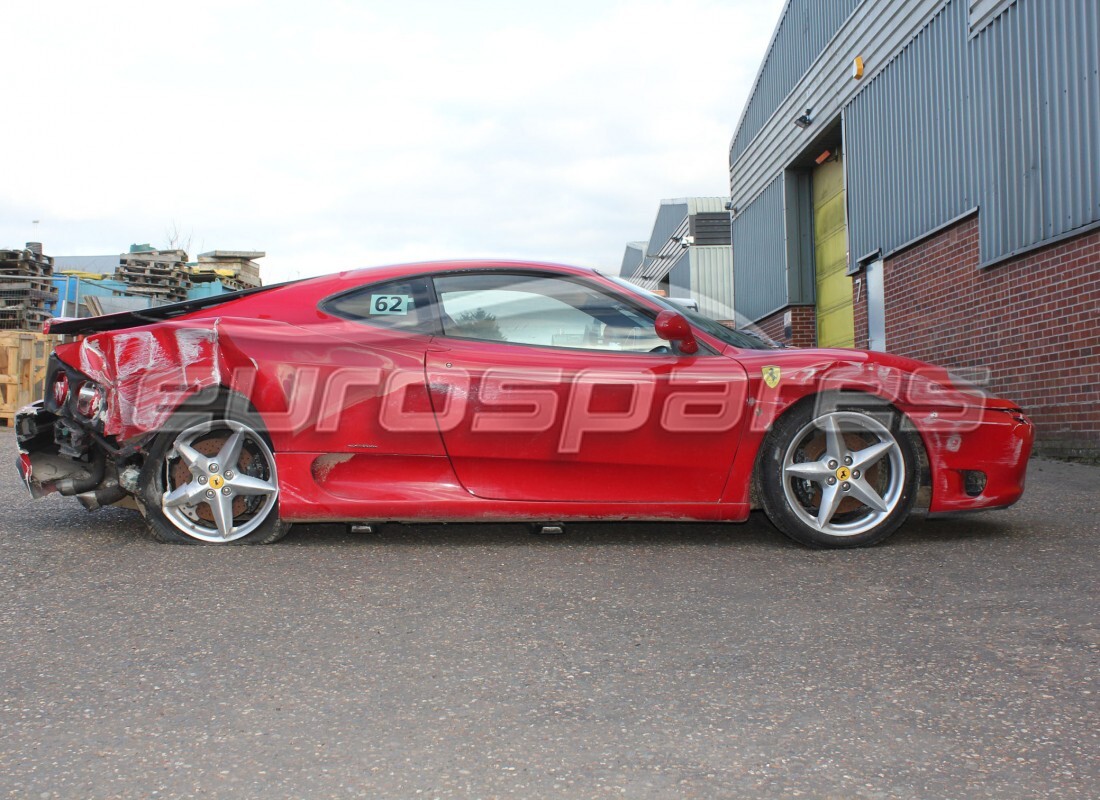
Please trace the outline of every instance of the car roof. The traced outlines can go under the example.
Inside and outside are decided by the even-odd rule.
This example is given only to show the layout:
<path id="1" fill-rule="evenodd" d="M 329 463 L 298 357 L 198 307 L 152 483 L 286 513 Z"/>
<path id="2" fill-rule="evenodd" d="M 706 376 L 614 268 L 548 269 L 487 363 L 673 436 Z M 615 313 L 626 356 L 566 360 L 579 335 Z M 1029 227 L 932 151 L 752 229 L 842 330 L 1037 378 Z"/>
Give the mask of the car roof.
<path id="1" fill-rule="evenodd" d="M 493 259 L 464 259 L 431 261 L 374 266 L 350 270 L 168 304 L 151 308 L 86 318 L 59 318 L 50 320 L 45 329 L 52 334 L 83 334 L 138 327 L 196 313 L 238 300 L 262 294 L 274 296 L 282 294 L 284 290 L 303 290 L 308 293 L 333 293 L 362 284 L 407 276 L 470 270 L 499 270 L 545 272 L 585 275 L 596 274 L 594 269 L 545 262 Z"/>

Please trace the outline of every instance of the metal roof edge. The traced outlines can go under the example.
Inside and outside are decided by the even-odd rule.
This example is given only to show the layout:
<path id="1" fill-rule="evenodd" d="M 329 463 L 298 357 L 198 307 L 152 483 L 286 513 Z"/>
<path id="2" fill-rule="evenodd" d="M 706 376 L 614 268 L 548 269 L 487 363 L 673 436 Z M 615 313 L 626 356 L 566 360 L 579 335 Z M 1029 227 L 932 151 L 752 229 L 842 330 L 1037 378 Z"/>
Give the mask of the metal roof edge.
<path id="1" fill-rule="evenodd" d="M 767 47 L 743 107 L 742 112 L 730 141 L 729 150 L 731 150 L 744 121 L 746 111 L 755 94 L 764 70 L 772 54 L 781 27 L 794 0 L 785 0 L 784 5 L 772 33 Z"/>

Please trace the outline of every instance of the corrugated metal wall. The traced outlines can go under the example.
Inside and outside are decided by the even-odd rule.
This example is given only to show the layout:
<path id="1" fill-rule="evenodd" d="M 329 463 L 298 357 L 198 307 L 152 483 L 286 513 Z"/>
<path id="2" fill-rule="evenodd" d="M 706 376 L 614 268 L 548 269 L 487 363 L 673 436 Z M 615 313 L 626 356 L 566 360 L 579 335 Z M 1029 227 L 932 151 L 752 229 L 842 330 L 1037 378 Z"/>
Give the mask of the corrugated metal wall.
<path id="1" fill-rule="evenodd" d="M 979 222 L 983 262 L 990 262 L 1045 239 L 1051 238 L 1100 220 L 1100 47 L 1100 5 L 1094 0 L 1019 0 L 972 41 L 970 54 L 973 67 L 976 124 L 981 136 L 976 145 L 980 157 L 978 174 L 981 210 Z"/>
<path id="2" fill-rule="evenodd" d="M 709 317 L 721 320 L 735 320 L 733 274 L 731 266 L 731 250 L 729 246 L 697 246 L 690 249 L 691 296 L 698 302 L 700 312 Z"/>
<path id="3" fill-rule="evenodd" d="M 787 305 L 786 245 L 784 219 L 784 181 L 781 173 L 767 187 L 750 206 L 742 211 L 733 221 L 732 232 L 735 288 L 738 312 L 745 317 L 756 320 Z"/>
<path id="4" fill-rule="evenodd" d="M 853 260 L 879 248 L 886 253 L 979 205 L 982 263 L 989 263 L 1020 250 L 1100 220 L 1100 74 L 1100 8 L 1094 0 L 1019 0 L 975 37 L 969 40 L 969 6 L 965 0 L 953 0 L 913 42 L 847 106 L 844 119 L 848 169 L 850 240 Z"/>
<path id="5" fill-rule="evenodd" d="M 686 219 L 688 215 L 688 203 L 683 201 L 676 202 L 662 201 L 655 219 L 653 228 L 650 234 L 649 243 L 647 251 L 648 256 L 656 256 L 674 235 L 676 235 L 679 227 L 684 226 L 686 231 Z"/>
<path id="6" fill-rule="evenodd" d="M 789 0 L 753 88 L 732 143 L 730 161 L 735 162 L 747 145 L 763 128 L 767 120 L 808 69 L 861 0 Z"/>
<path id="7" fill-rule="evenodd" d="M 621 273 L 640 287 L 650 290 L 658 289 L 667 275 L 669 289 L 673 297 L 696 299 L 700 305 L 716 312 L 716 318 L 729 319 L 733 317 L 732 307 L 733 299 L 729 215 L 724 208 L 725 197 L 695 197 L 661 201 L 649 241 L 628 243 L 624 257 L 624 268 L 633 265 L 631 271 Z M 641 246 L 647 254 L 643 259 L 637 250 Z M 694 241 L 688 238 L 689 234 L 695 237 Z"/>
<path id="8" fill-rule="evenodd" d="M 967 51 L 967 7 L 958 1 L 945 8 L 899 57 L 863 90 L 844 111 L 844 124 L 849 210 L 850 265 L 873 249 L 890 250 L 975 207 L 976 168 L 970 108 Z"/>
<path id="9" fill-rule="evenodd" d="M 730 164 L 730 199 L 736 209 L 745 208 L 802 151 L 838 121 L 842 111 L 878 73 L 942 11 L 946 0 L 864 0 L 842 28 L 833 36 L 806 73 L 772 112 L 762 130 Z M 857 53 L 865 62 L 865 79 L 856 81 L 851 78 L 853 59 Z M 794 124 L 807 107 L 812 107 L 812 120 L 805 129 Z"/>
<path id="10" fill-rule="evenodd" d="M 978 32 L 1017 0 L 969 0 L 969 28 L 971 33 Z"/>
<path id="11" fill-rule="evenodd" d="M 687 250 L 682 250 L 680 255 L 676 259 L 668 273 L 669 281 L 669 296 L 687 298 L 692 296 L 690 258 Z"/>
<path id="12" fill-rule="evenodd" d="M 622 262 L 620 268 L 620 275 L 627 278 L 631 277 L 642 268 L 645 257 L 645 251 L 648 246 L 648 242 L 631 242 L 626 245 Z"/>

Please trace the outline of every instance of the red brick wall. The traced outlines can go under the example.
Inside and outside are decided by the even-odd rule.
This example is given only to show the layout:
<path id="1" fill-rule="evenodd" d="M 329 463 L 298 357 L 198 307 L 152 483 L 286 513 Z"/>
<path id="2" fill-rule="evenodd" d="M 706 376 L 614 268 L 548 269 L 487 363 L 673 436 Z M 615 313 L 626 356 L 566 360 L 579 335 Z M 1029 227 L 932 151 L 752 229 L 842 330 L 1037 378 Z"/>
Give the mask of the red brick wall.
<path id="1" fill-rule="evenodd" d="M 884 262 L 887 350 L 952 368 L 990 369 L 990 390 L 1021 405 L 1037 424 L 1038 451 L 1053 454 L 1100 457 L 1100 231 L 1094 231 L 979 271 L 979 224 L 976 215 Z M 865 286 L 856 309 L 856 346 L 867 346 Z"/>
<path id="2" fill-rule="evenodd" d="M 816 343 L 816 314 L 814 306 L 791 306 L 762 319 L 756 324 L 769 338 L 779 343 L 800 347 L 813 347 Z M 784 318 L 787 311 L 792 314 L 791 335 L 787 336 L 785 331 Z"/>

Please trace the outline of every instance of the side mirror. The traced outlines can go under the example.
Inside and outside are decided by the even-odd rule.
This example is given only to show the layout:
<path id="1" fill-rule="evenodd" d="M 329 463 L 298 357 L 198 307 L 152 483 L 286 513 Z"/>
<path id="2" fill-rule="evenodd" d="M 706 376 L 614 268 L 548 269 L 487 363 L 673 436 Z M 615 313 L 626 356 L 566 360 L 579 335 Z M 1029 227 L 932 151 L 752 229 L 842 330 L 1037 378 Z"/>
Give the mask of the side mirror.
<path id="1" fill-rule="evenodd" d="M 656 334 L 662 339 L 673 342 L 677 342 L 681 353 L 689 355 L 697 353 L 699 347 L 689 323 L 683 315 L 671 310 L 664 310 L 659 313 L 654 323 Z"/>

